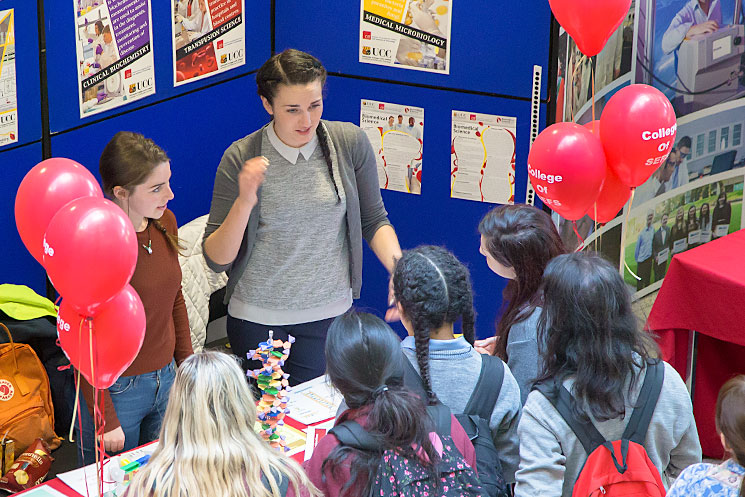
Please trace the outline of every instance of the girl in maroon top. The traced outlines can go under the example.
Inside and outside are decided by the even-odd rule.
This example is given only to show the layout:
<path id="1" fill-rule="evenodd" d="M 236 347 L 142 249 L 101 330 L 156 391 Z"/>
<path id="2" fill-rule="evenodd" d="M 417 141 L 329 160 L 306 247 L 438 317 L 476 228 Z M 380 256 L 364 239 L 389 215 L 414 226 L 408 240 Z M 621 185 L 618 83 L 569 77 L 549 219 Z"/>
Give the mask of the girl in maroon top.
<path id="1" fill-rule="evenodd" d="M 169 159 L 165 152 L 152 141 L 137 133 L 119 131 L 104 148 L 99 165 L 104 193 L 127 213 L 137 233 L 138 257 L 136 268 L 130 283 L 142 300 L 146 316 L 146 332 L 141 350 L 131 365 L 115 383 L 102 393 L 102 410 L 105 415 L 103 440 L 106 452 L 112 454 L 131 449 L 157 438 L 175 373 L 175 367 L 193 353 L 186 307 L 181 290 L 181 273 L 178 256 L 177 222 L 167 204 L 174 196 L 169 184 L 171 174 Z M 94 431 L 92 419 L 93 387 L 83 380 L 81 387 L 86 406 L 81 409 L 82 434 L 77 437 L 79 448 L 82 444 L 82 463 L 89 464 L 95 461 Z"/>
<path id="2" fill-rule="evenodd" d="M 400 340 L 386 323 L 371 314 L 349 311 L 334 320 L 329 329 L 325 349 L 328 378 L 341 393 L 348 408 L 337 419 L 337 424 L 349 420 L 356 420 L 372 435 L 380 438 L 383 450 L 393 450 L 410 459 L 418 457 L 426 467 L 425 461 L 437 461 L 439 456 L 432 442 L 434 425 L 427 413 L 424 401 L 403 387 L 403 361 L 407 360 L 400 350 Z M 380 455 L 340 445 L 337 438 L 331 433 L 321 439 L 312 456 L 305 464 L 306 471 L 312 483 L 327 496 L 346 497 L 369 495 L 369 477 L 376 473 L 380 460 Z M 470 466 L 477 469 L 474 448 L 458 421 L 451 416 L 451 436 L 455 445 Z"/>

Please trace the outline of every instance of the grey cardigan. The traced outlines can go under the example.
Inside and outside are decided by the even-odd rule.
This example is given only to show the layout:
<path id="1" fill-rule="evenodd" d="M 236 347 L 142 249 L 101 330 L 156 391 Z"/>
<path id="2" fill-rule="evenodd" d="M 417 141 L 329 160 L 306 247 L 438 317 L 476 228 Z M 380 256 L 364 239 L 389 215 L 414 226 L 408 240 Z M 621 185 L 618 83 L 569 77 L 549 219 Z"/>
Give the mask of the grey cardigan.
<path id="1" fill-rule="evenodd" d="M 385 225 L 390 225 L 380 192 L 375 153 L 365 133 L 358 127 L 351 123 L 324 120 L 319 124 L 329 138 L 332 161 L 336 161 L 341 176 L 342 186 L 346 195 L 347 221 L 350 246 L 350 279 L 354 298 L 359 298 L 362 284 L 362 238 L 369 243 L 379 228 Z M 239 194 L 238 177 L 245 161 L 261 155 L 262 137 L 265 126 L 253 133 L 232 143 L 225 152 L 217 169 L 210 212 L 202 243 L 221 225 Z M 223 265 L 214 262 L 203 252 L 208 267 L 217 272 L 227 271 L 229 276 L 225 299 L 225 303 L 229 302 L 231 296 L 248 263 L 255 241 L 260 217 L 261 191 L 259 187 L 257 203 L 251 212 L 238 254 L 232 263 Z"/>

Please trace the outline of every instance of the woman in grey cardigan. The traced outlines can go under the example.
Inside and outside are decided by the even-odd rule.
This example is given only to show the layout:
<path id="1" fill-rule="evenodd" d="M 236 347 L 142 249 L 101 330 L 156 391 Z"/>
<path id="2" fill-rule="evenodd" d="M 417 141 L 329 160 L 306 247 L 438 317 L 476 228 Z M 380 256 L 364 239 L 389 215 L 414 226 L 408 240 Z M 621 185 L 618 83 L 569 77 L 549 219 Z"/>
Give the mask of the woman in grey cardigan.
<path id="1" fill-rule="evenodd" d="M 314 378 L 325 372 L 324 347 L 327 329 L 332 320 L 346 311 L 360 294 L 362 271 L 362 241 L 363 237 L 389 272 L 401 252 L 396 234 L 389 221 L 380 195 L 375 154 L 364 132 L 354 124 L 321 120 L 326 70 L 314 56 L 295 50 L 286 50 L 266 61 L 256 74 L 258 91 L 265 109 L 273 119 L 269 124 L 232 144 L 226 151 L 217 170 L 210 213 L 203 243 L 205 260 L 214 271 L 229 271 L 226 299 L 228 306 L 227 330 L 232 349 L 242 359 L 273 330 L 275 339 L 285 339 L 291 334 L 298 340 L 285 367 L 293 384 Z M 260 367 L 254 361 L 246 367 Z"/>
<path id="2" fill-rule="evenodd" d="M 620 439 L 635 405 L 640 404 L 639 391 L 647 371 L 647 365 L 657 352 L 656 344 L 639 328 L 631 309 L 629 293 L 618 270 L 599 255 L 580 253 L 560 255 L 548 264 L 543 278 L 544 300 L 538 335 L 543 363 L 537 382 L 556 380 L 554 392 L 562 385 L 572 394 L 583 415 L 587 416 L 607 441 Z M 571 496 L 575 483 L 588 455 L 572 430 L 541 391 L 532 389 L 524 406 L 518 429 L 520 441 L 520 463 L 516 478 L 515 497 L 532 496 Z M 664 380 L 643 444 L 649 458 L 660 473 L 665 486 L 687 466 L 701 461 L 701 450 L 689 395 L 678 373 L 664 362 Z"/>

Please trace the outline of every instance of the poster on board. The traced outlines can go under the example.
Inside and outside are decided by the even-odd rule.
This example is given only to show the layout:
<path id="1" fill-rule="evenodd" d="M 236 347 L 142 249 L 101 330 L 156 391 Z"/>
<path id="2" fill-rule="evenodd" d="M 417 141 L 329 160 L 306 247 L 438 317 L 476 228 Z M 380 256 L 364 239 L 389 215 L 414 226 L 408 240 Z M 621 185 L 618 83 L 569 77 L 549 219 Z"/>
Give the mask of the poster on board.
<path id="1" fill-rule="evenodd" d="M 196 81 L 245 65 L 245 28 L 243 17 L 245 11 L 244 0 L 172 0 L 173 12 L 173 27 L 172 38 L 173 42 L 174 86 Z"/>
<path id="2" fill-rule="evenodd" d="M 360 127 L 365 131 L 376 153 L 379 180 L 381 189 L 417 194 L 421 194 L 424 108 L 362 99 L 361 104 Z"/>
<path id="3" fill-rule="evenodd" d="M 155 93 L 154 60 L 152 50 L 152 24 L 150 0 L 73 0 L 75 12 L 77 68 L 79 86 L 78 93 L 81 118 L 115 108 L 140 99 Z"/>
<path id="4" fill-rule="evenodd" d="M 514 204 L 516 137 L 516 117 L 510 117 L 453 110 L 452 114 L 451 135 L 451 197 L 492 203 L 507 204 Z"/>
<path id="5" fill-rule="evenodd" d="M 450 65 L 450 37 L 453 0 L 361 0 L 359 62 L 432 72 L 449 75 Z"/>
<path id="6" fill-rule="evenodd" d="M 18 142 L 18 121 L 15 64 L 14 13 L 14 9 L 0 11 L 0 147 Z"/>

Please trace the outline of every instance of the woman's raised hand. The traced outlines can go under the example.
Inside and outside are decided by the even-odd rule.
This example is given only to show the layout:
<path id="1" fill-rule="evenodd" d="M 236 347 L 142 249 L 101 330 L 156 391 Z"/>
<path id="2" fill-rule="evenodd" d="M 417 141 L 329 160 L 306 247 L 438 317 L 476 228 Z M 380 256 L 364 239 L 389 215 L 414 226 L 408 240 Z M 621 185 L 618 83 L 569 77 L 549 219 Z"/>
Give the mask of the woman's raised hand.
<path id="1" fill-rule="evenodd" d="M 238 176 L 239 192 L 238 200 L 244 202 L 252 207 L 257 203 L 258 199 L 257 194 L 258 190 L 265 178 L 265 174 L 269 164 L 269 162 L 263 155 L 247 160 L 244 164 Z"/>

